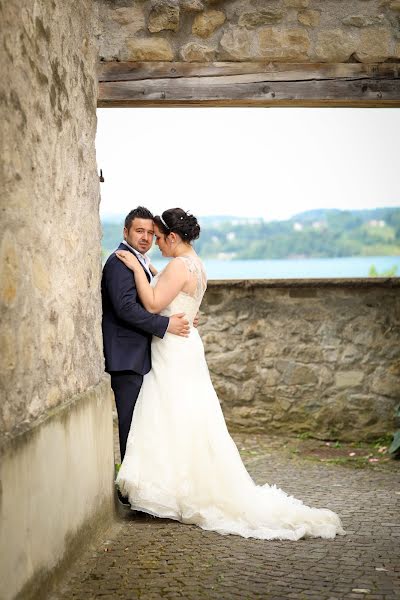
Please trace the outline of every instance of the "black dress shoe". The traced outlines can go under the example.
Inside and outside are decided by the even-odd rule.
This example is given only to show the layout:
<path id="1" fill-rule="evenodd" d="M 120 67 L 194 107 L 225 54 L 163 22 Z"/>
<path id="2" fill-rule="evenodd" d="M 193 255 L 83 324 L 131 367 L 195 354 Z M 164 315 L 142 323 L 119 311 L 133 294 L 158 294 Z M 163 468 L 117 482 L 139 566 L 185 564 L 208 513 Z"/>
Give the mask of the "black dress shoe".
<path id="1" fill-rule="evenodd" d="M 122 495 L 119 489 L 117 491 L 118 498 L 121 503 L 126 506 L 130 506 L 130 503 L 128 498 Z"/>

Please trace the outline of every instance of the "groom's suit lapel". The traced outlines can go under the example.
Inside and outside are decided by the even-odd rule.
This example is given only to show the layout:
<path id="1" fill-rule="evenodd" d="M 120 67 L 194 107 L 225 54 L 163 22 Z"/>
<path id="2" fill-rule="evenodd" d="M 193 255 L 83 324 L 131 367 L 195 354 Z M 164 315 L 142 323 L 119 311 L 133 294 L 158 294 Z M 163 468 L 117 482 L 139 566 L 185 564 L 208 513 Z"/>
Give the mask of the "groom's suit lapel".
<path id="1" fill-rule="evenodd" d="M 141 262 L 134 253 L 129 247 L 122 243 L 121 243 L 118 248 L 118 250 L 126 250 L 130 252 L 135 256 L 136 260 L 138 260 L 139 263 L 143 269 L 149 282 L 151 281 L 150 275 L 149 274 Z"/>

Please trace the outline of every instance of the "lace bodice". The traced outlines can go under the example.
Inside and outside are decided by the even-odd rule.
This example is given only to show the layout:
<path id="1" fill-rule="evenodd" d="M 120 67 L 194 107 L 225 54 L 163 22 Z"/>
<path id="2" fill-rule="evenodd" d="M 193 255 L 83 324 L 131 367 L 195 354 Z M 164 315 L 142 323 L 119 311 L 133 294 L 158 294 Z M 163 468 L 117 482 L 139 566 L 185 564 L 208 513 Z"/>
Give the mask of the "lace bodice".
<path id="1" fill-rule="evenodd" d="M 160 312 L 161 315 L 168 316 L 174 314 L 183 312 L 187 317 L 191 325 L 198 311 L 207 286 L 207 282 L 205 269 L 203 263 L 199 257 L 191 255 L 176 257 L 184 262 L 188 272 L 188 276 L 187 289 L 191 291 L 181 291 L 178 294 L 167 307 Z M 157 285 L 157 281 L 162 274 L 162 271 L 153 278 L 151 284 L 153 287 Z"/>

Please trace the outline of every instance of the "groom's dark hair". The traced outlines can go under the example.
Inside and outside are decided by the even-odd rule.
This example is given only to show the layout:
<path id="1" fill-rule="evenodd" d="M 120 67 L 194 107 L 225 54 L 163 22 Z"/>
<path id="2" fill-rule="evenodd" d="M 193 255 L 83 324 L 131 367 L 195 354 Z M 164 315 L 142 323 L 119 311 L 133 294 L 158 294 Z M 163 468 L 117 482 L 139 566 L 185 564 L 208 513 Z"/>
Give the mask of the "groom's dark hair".
<path id="1" fill-rule="evenodd" d="M 138 206 L 138 207 L 134 209 L 129 212 L 125 219 L 125 228 L 129 231 L 131 225 L 133 220 L 136 218 L 153 220 L 153 214 L 146 208 L 142 206 Z"/>

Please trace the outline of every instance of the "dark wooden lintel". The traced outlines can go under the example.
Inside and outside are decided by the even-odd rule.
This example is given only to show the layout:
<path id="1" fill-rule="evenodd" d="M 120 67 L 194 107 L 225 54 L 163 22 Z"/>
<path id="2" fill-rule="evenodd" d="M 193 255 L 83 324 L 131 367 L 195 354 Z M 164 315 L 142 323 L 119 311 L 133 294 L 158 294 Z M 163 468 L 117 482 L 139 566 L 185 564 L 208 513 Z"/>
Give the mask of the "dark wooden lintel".
<path id="1" fill-rule="evenodd" d="M 221 63 L 192 63 L 146 62 L 128 63 L 100 63 L 98 107 L 123 106 L 363 106 L 369 107 L 400 106 L 400 63 L 385 63 L 371 64 L 353 63 L 331 64 L 305 64 L 253 62 Z"/>

